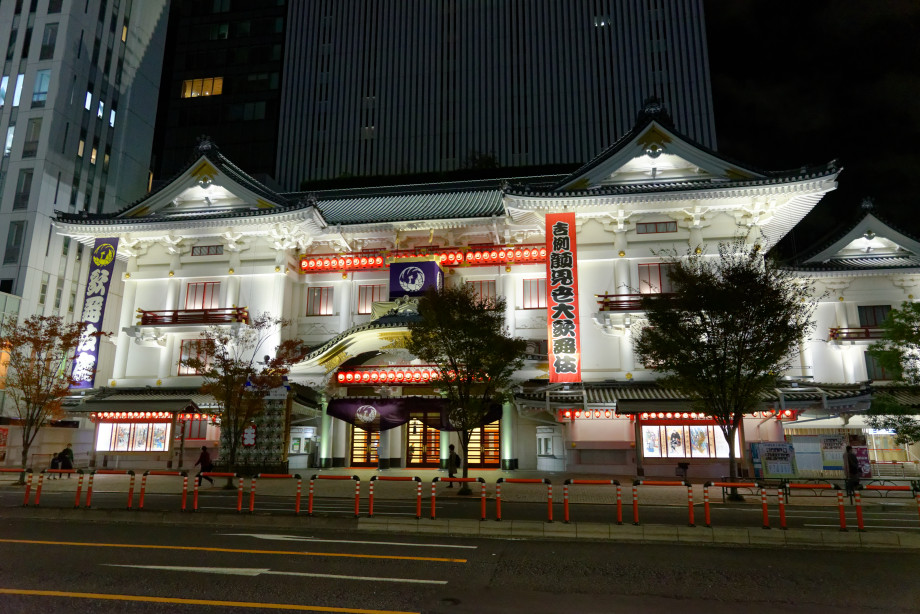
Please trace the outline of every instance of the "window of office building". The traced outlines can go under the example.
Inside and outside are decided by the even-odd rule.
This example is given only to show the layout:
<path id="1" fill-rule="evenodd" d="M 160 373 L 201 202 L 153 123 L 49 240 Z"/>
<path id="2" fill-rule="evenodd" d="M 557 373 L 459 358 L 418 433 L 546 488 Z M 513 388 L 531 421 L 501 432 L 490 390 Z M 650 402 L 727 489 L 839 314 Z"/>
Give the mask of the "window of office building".
<path id="1" fill-rule="evenodd" d="M 38 305 L 44 305 L 46 301 L 47 297 L 48 288 L 50 283 L 50 276 L 48 273 L 44 273 L 41 279 L 40 290 L 38 298 Z"/>
<path id="2" fill-rule="evenodd" d="M 17 77 L 14 90 L 12 104 L 13 107 L 18 107 L 20 103 L 21 94 L 24 75 L 20 73 Z"/>
<path id="3" fill-rule="evenodd" d="M 546 278 L 539 279 L 527 279 L 523 280 L 523 309 L 533 309 L 546 308 Z"/>
<path id="4" fill-rule="evenodd" d="M 214 77 L 212 78 L 204 78 L 184 80 L 182 90 L 182 98 L 191 98 L 205 96 L 216 96 L 222 94 L 223 77 Z"/>
<path id="5" fill-rule="evenodd" d="M 373 303 L 383 301 L 386 287 L 385 285 L 363 285 L 359 287 L 357 313 L 360 314 L 371 314 Z"/>
<path id="6" fill-rule="evenodd" d="M 13 207 L 14 210 L 27 209 L 29 204 L 34 170 L 30 168 L 28 169 L 20 169 L 19 176 L 17 182 L 16 191 L 14 196 Z"/>
<path id="7" fill-rule="evenodd" d="M 35 157 L 37 153 L 38 145 L 40 137 L 42 124 L 42 118 L 32 118 L 28 120 L 23 148 L 22 157 L 27 158 Z"/>
<path id="8" fill-rule="evenodd" d="M 323 315 L 333 315 L 333 287 L 312 287 L 308 289 L 308 302 L 306 315 L 310 316 Z"/>
<path id="9" fill-rule="evenodd" d="M 32 108 L 44 107 L 47 99 L 50 81 L 50 70 L 39 70 L 36 73 L 32 96 Z"/>
<path id="10" fill-rule="evenodd" d="M 3 264 L 14 264 L 18 262 L 21 250 L 23 245 L 26 228 L 26 221 L 11 221 L 9 229 Z"/>
<path id="11" fill-rule="evenodd" d="M 40 53 L 40 60 L 48 60 L 53 58 L 54 52 L 55 50 L 58 27 L 57 23 L 45 24 Z"/>
<path id="12" fill-rule="evenodd" d="M 4 147 L 3 156 L 6 157 L 10 156 L 12 148 L 14 138 L 15 130 L 15 125 L 12 121 L 8 127 Z"/>
<path id="13" fill-rule="evenodd" d="M 0 79 L 0 109 L 4 104 L 6 99 L 6 95 L 9 81 L 9 76 L 2 76 Z"/>

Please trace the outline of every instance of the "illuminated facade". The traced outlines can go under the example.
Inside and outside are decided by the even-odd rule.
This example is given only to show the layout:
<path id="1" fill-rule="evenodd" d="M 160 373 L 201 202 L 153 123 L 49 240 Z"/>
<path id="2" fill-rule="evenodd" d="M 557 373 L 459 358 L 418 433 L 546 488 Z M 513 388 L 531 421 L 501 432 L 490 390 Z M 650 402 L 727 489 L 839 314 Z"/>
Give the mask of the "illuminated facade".
<path id="1" fill-rule="evenodd" d="M 246 174 L 206 141 L 199 146 L 196 159 L 171 182 L 116 214 L 100 216 L 57 215 L 58 232 L 83 242 L 119 238 L 116 282 L 124 285 L 120 316 L 113 372 L 96 380 L 106 391 L 86 403 L 85 411 L 168 411 L 172 451 L 177 446 L 178 416 L 206 412 L 209 400 L 196 397 L 200 379 L 179 367 L 180 358 L 194 352 L 199 333 L 210 325 L 242 327 L 248 315 L 267 311 L 295 320 L 285 335 L 303 339 L 313 350 L 290 374 L 294 428 L 280 444 L 292 469 L 312 461 L 321 466 L 437 468 L 443 464 L 449 443 L 455 442 L 429 365 L 422 364 L 403 347 L 413 303 L 399 294 L 423 287 L 419 272 L 393 276 L 396 265 L 432 263 L 446 284 L 469 284 L 483 297 L 502 295 L 508 300 L 505 321 L 510 333 L 528 340 L 528 354 L 513 401 L 498 407 L 473 437 L 468 461 L 472 467 L 674 476 L 676 463 L 690 463 L 693 478 L 726 475 L 726 445 L 711 419 L 691 412 L 687 399 L 656 384 L 656 374 L 635 360 L 631 340 L 644 318 L 637 304 L 642 294 L 667 291 L 667 270 L 653 253 L 663 248 L 714 250 L 719 241 L 734 238 L 740 228 L 769 247 L 785 235 L 836 183 L 838 170 L 833 164 L 770 174 L 729 162 L 678 133 L 660 107 L 649 105 L 626 136 L 571 175 L 496 182 L 481 181 L 285 194 L 273 192 Z M 869 301 L 919 291 L 920 269 L 908 258 L 899 270 L 827 272 L 820 281 L 845 299 L 821 302 L 815 339 L 807 341 L 801 364 L 754 415 L 746 417 L 737 442 L 747 461 L 749 443 L 783 442 L 785 431 L 816 416 L 858 413 L 869 405 L 866 375 L 856 356 L 866 345 L 846 349 L 850 314 Z M 920 246 L 902 234 L 892 240 L 905 253 L 920 254 Z M 833 252 L 863 249 L 856 235 Z M 153 431 L 145 430 L 137 445 L 149 447 Z M 117 441 L 118 437 L 99 430 L 95 441 Z M 576 343 L 562 331 L 578 327 Z M 150 452 L 137 450 L 146 463 Z"/>

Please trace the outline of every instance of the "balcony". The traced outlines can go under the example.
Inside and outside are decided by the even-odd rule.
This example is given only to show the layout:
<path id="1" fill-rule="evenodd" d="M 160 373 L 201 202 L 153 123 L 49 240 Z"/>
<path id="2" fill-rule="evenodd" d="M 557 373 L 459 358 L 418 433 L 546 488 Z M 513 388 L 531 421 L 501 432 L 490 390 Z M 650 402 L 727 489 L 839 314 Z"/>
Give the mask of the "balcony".
<path id="1" fill-rule="evenodd" d="M 598 303 L 600 312 L 643 311 L 641 304 L 643 299 L 652 296 L 659 298 L 667 299 L 674 295 L 670 293 L 652 294 L 605 294 L 595 295 Z"/>
<path id="2" fill-rule="evenodd" d="M 240 323 L 249 324 L 250 319 L 248 309 L 243 307 L 235 307 L 233 308 L 200 309 L 165 310 L 152 311 L 137 309 L 138 326 L 202 325 L 236 324 Z"/>
<path id="3" fill-rule="evenodd" d="M 884 334 L 884 330 L 878 326 L 864 326 L 862 327 L 843 328 L 837 327 L 833 327 L 829 329 L 828 340 L 836 342 L 849 341 L 868 341 L 881 339 Z"/>

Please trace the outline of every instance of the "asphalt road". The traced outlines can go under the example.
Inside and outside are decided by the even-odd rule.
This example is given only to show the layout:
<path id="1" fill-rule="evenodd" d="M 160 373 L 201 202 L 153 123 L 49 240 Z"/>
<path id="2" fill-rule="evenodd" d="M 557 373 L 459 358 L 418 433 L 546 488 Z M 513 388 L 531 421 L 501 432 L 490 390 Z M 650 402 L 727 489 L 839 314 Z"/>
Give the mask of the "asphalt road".
<path id="1" fill-rule="evenodd" d="M 725 613 L 920 612 L 920 585 L 916 581 L 920 553 L 913 551 L 835 551 L 579 542 L 463 539 L 441 536 L 353 534 L 322 531 L 245 532 L 237 528 L 135 525 L 2 519 L 0 529 L 0 613 L 60 612 L 139 613 L 193 613 L 265 611 L 361 612 L 367 614 L 415 612 L 454 614 L 597 612 Z"/>
<path id="2" fill-rule="evenodd" d="M 917 503 L 908 497 L 893 497 L 885 500 L 887 504 L 867 506 L 864 512 L 866 530 L 920 531 Z M 755 497 L 748 497 L 748 503 L 736 504 L 716 502 L 711 506 L 711 524 L 715 526 L 736 527 L 758 527 L 763 525 L 762 510 Z M 839 514 L 837 506 L 808 506 L 797 504 L 787 506 L 786 518 L 788 528 L 833 529 L 839 527 Z M 639 510 L 641 524 L 689 525 L 689 513 L 686 505 L 642 505 Z M 480 498 L 473 496 L 469 498 L 438 497 L 435 515 L 439 518 L 479 518 L 481 514 Z M 616 523 L 616 508 L 612 505 L 584 504 L 572 503 L 570 507 L 570 519 L 574 522 Z M 236 513 L 237 492 L 206 488 L 199 495 L 199 508 L 203 511 Z M 544 520 L 549 516 L 546 503 L 506 501 L 501 504 L 503 519 Z M 354 517 L 354 498 L 315 497 L 314 514 L 318 516 Z M 415 517 L 416 499 L 388 499 L 376 498 L 374 509 L 375 516 L 392 516 Z M 293 498 L 259 494 L 253 508 L 256 514 L 292 514 L 294 509 Z M 92 507 L 98 509 L 123 509 L 127 508 L 125 492 L 95 491 L 92 497 Z M 144 506 L 145 510 L 178 510 L 180 497 L 173 494 L 146 493 Z M 48 508 L 71 508 L 74 504 L 74 494 L 48 491 L 41 495 L 41 506 Z M 0 507 L 17 507 L 22 505 L 22 490 L 0 489 Z M 771 497 L 769 508 L 770 526 L 779 527 L 778 509 Z M 633 509 L 628 499 L 622 509 L 623 523 L 633 523 Z M 703 506 L 699 503 L 694 506 L 694 522 L 702 527 L 705 523 Z M 848 528 L 856 528 L 856 509 L 848 504 L 846 514 Z M 430 497 L 422 496 L 421 518 L 431 517 Z M 489 499 L 486 508 L 486 517 L 492 521 L 496 518 L 496 501 Z M 553 521 L 562 521 L 564 516 L 562 503 L 556 502 L 553 507 Z M 361 497 L 359 507 L 360 516 L 368 516 L 367 497 Z M 307 497 L 303 496 L 301 514 L 307 514 Z M 244 493 L 243 509 L 248 511 L 248 495 Z M 192 495 L 188 494 L 187 508 L 192 509 Z M 138 507 L 138 497 L 135 492 L 133 507 Z M 85 495 L 80 500 L 85 505 Z"/>

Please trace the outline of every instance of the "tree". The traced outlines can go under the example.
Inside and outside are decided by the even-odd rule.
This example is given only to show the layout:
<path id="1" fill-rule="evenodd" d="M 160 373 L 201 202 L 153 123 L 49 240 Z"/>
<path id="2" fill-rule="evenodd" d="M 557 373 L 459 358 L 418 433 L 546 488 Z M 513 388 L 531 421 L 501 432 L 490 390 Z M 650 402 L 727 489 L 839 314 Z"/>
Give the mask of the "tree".
<path id="1" fill-rule="evenodd" d="M 920 303 L 904 302 L 899 309 L 892 309 L 882 325 L 883 338 L 869 346 L 868 352 L 886 372 L 893 374 L 893 381 L 913 387 L 920 387 Z M 868 422 L 871 427 L 877 429 L 894 430 L 897 443 L 908 445 L 920 441 L 920 422 L 916 417 L 916 409 L 901 403 L 890 393 L 876 387 L 873 392 L 873 399 L 868 414 Z"/>
<path id="2" fill-rule="evenodd" d="M 266 397 L 270 391 L 281 386 L 292 365 L 302 360 L 306 353 L 306 347 L 298 340 L 284 340 L 275 349 L 274 356 L 266 355 L 261 361 L 263 348 L 277 331 L 289 325 L 289 321 L 274 317 L 266 312 L 252 319 L 250 323 L 237 329 L 215 326 L 202 332 L 197 351 L 181 359 L 180 363 L 196 372 L 203 379 L 202 392 L 211 395 L 219 408 L 215 414 L 219 419 L 223 439 L 227 446 L 225 459 L 230 469 L 236 468 L 237 454 L 244 430 L 264 410 Z"/>
<path id="3" fill-rule="evenodd" d="M 789 368 L 801 341 L 811 328 L 811 317 L 816 305 L 813 282 L 797 278 L 762 255 L 759 245 L 748 245 L 741 239 L 719 244 L 717 255 L 709 256 L 693 251 L 681 256 L 674 252 L 660 254 L 669 265 L 669 277 L 675 289 L 673 295 L 645 295 L 642 304 L 649 322 L 635 340 L 636 353 L 643 362 L 663 374 L 662 383 L 673 387 L 690 397 L 696 410 L 713 418 L 728 442 L 730 477 L 737 478 L 736 437 L 744 415 L 758 409 L 764 395 L 775 388 L 777 375 Z"/>
<path id="4" fill-rule="evenodd" d="M 61 317 L 33 315 L 21 323 L 13 319 L 6 320 L 0 327 L 0 346 L 2 353 L 0 360 L 0 371 L 4 372 L 3 379 L 6 394 L 11 401 L 21 425 L 22 446 L 21 465 L 23 471 L 27 467 L 29 451 L 37 434 L 46 423 L 63 415 L 63 399 L 69 395 L 70 387 L 78 382 L 71 377 L 71 368 L 75 353 L 87 326 L 86 322 L 65 323 Z M 24 471 L 19 478 L 22 484 L 25 475 Z M 92 333 L 97 337 L 106 333 Z"/>
<path id="5" fill-rule="evenodd" d="M 419 320 L 410 324 L 410 336 L 406 344 L 407 349 L 423 361 L 436 366 L 439 373 L 436 383 L 448 404 L 448 421 L 459 433 L 463 459 L 462 476 L 468 477 L 469 444 L 473 431 L 483 425 L 494 404 L 501 402 L 510 385 L 512 376 L 523 364 L 526 342 L 522 339 L 509 336 L 504 326 L 505 298 L 481 299 L 469 284 L 430 290 L 418 301 Z M 465 485 L 459 493 L 466 494 L 472 491 Z"/>

